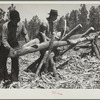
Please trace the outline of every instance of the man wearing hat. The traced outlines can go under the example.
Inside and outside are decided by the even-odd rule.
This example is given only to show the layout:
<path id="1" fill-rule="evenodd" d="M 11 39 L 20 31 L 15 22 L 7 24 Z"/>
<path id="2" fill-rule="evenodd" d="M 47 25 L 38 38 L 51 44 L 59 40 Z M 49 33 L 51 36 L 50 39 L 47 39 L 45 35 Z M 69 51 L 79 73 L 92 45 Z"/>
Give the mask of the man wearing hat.
<path id="1" fill-rule="evenodd" d="M 54 34 L 55 40 L 60 40 L 61 38 L 61 31 L 60 33 L 57 29 L 57 26 L 58 22 L 57 24 L 58 11 L 53 9 L 52 8 L 49 14 L 49 17 L 47 19 L 48 22 L 47 26 L 47 30 L 46 34 L 50 39 L 52 36 L 52 34 Z M 55 54 L 54 59 L 55 61 L 56 59 L 55 58 L 58 54 L 59 56 L 59 50 L 58 52 L 57 48 L 56 48 L 53 50 Z"/>
<path id="2" fill-rule="evenodd" d="M 21 34 L 24 36 L 26 42 L 30 41 L 29 40 L 28 34 L 26 30 L 24 25 L 20 22 L 20 16 L 18 11 L 17 10 L 14 10 L 10 11 L 10 17 L 9 15 L 10 20 L 3 25 L 2 40 L 2 46 L 3 44 L 2 49 L 2 51 L 4 55 L 3 54 L 2 61 L 2 65 L 0 65 L 0 67 L 3 67 L 3 71 L 2 69 L 3 73 L 7 76 L 4 76 L 5 79 L 7 77 L 8 79 L 7 74 L 8 76 L 6 65 L 8 54 L 11 58 L 11 62 L 12 60 L 11 65 L 11 77 L 10 77 L 12 82 L 14 81 L 18 81 L 19 67 L 18 61 L 18 57 L 11 57 L 13 56 L 13 52 L 15 51 L 14 49 L 18 47 L 19 47 L 18 38 Z"/>
<path id="3" fill-rule="evenodd" d="M 49 17 L 47 19 L 48 22 L 47 27 L 47 35 L 50 39 L 53 31 L 53 34 L 55 34 L 55 39 L 59 40 L 60 38 L 61 32 L 58 32 L 57 27 L 57 23 L 58 11 L 53 9 L 52 8 L 49 14 Z"/>
<path id="4" fill-rule="evenodd" d="M 41 23 L 39 33 L 37 37 L 38 39 L 39 37 L 40 42 L 43 42 L 47 40 L 47 41 L 51 39 L 53 33 L 54 35 L 55 33 L 55 40 L 59 40 L 60 38 L 61 37 L 56 34 L 60 32 L 57 31 L 57 23 L 58 11 L 53 9 L 52 8 L 49 14 L 49 17 L 47 18 L 47 22 L 42 22 L 42 25 Z M 31 72 L 29 71 L 35 72 L 33 71 L 35 67 L 35 66 L 37 63 L 37 62 L 38 60 L 38 64 L 41 60 L 42 58 L 43 60 L 44 55 L 46 50 L 41 50 L 40 53 L 41 55 L 39 59 L 36 61 L 36 63 L 33 63 L 26 69 L 24 70 L 27 72 Z M 58 50 L 56 49 L 52 51 L 56 52 L 55 53 L 55 56 L 58 55 Z M 44 40 L 43 38 L 44 36 Z"/>

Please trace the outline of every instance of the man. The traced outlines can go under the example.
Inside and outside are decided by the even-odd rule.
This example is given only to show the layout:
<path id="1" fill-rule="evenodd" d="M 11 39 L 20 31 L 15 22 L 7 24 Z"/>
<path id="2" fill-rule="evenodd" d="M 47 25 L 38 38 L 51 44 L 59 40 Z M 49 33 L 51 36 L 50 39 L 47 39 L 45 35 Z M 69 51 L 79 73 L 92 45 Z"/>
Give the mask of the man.
<path id="1" fill-rule="evenodd" d="M 57 21 L 58 11 L 56 10 L 51 9 L 50 14 L 49 12 L 49 17 L 47 18 L 47 22 L 45 23 L 44 21 L 40 26 L 39 32 L 37 38 L 39 38 L 40 42 L 45 42 L 49 40 L 49 42 L 52 36 L 52 34 L 54 34 L 55 40 L 60 40 L 61 32 L 58 32 L 57 29 Z M 34 72 L 37 70 L 34 71 L 34 69 L 36 69 L 37 62 L 39 65 L 41 61 L 42 60 L 47 49 L 43 50 L 41 50 L 40 53 L 40 58 L 38 59 L 33 63 L 26 69 L 25 70 L 26 72 L 30 72 L 30 71 Z M 56 47 L 54 50 L 53 48 L 53 51 L 55 54 L 54 60 L 56 60 L 56 56 L 59 55 L 59 52 Z"/>
<path id="2" fill-rule="evenodd" d="M 55 39 L 58 40 L 60 39 L 61 33 L 62 32 L 58 32 L 57 27 L 58 22 L 57 24 L 58 11 L 56 10 L 51 9 L 50 14 L 49 12 L 49 17 L 47 19 L 47 30 L 46 34 L 50 39 L 53 32 L 54 35 L 55 33 Z"/>
<path id="3" fill-rule="evenodd" d="M 3 80 L 5 75 L 3 71 L 3 69 L 4 69 L 2 65 L 3 61 L 2 58 L 6 52 L 4 53 L 5 52 L 1 52 L 3 51 L 2 48 L 2 37 L 3 25 L 5 23 L 4 18 L 5 13 L 1 8 L 0 11 L 0 81 L 2 81 Z"/>
<path id="4" fill-rule="evenodd" d="M 3 71 L 6 76 L 3 78 L 7 77 L 8 78 L 7 74 L 8 76 L 6 65 L 8 54 L 11 58 L 11 62 L 12 60 L 11 65 L 12 65 L 11 68 L 11 77 L 10 77 L 12 82 L 14 81 L 18 81 L 19 70 L 18 57 L 13 57 L 13 52 L 16 50 L 13 50 L 19 47 L 18 38 L 21 34 L 24 36 L 26 42 L 30 41 L 29 40 L 28 34 L 26 30 L 24 25 L 20 22 L 20 16 L 18 11 L 15 10 L 11 10 L 13 11 L 10 11 L 10 17 L 9 15 L 10 20 L 6 23 L 3 25 L 2 40 L 2 45 L 3 43 L 2 50 L 3 54 L 4 52 L 2 59 L 2 63 L 1 67 L 5 68 L 3 70 Z"/>
<path id="5" fill-rule="evenodd" d="M 48 21 L 47 26 L 47 30 L 46 34 L 51 40 L 52 35 L 54 34 L 55 41 L 56 40 L 60 40 L 61 38 L 61 31 L 60 33 L 57 29 L 57 27 L 58 21 L 57 23 L 58 11 L 57 10 L 51 9 L 50 14 L 49 12 L 49 17 L 47 19 L 47 23 Z M 56 56 L 60 55 L 59 54 L 59 50 L 56 49 L 58 48 L 54 48 L 53 51 L 55 54 L 54 59 L 56 62 Z"/>
<path id="6" fill-rule="evenodd" d="M 35 73 L 37 69 L 37 65 L 38 67 L 40 63 L 43 58 L 45 53 L 47 49 L 42 49 L 44 50 L 40 50 L 40 57 L 34 62 L 29 66 L 28 67 L 28 68 L 23 71 L 27 72 L 31 72 Z M 40 42 L 40 43 L 45 42 L 48 40 L 51 40 L 44 34 L 46 33 L 47 25 L 48 24 L 42 23 L 41 23 L 38 34 L 36 38 L 38 38 Z"/>

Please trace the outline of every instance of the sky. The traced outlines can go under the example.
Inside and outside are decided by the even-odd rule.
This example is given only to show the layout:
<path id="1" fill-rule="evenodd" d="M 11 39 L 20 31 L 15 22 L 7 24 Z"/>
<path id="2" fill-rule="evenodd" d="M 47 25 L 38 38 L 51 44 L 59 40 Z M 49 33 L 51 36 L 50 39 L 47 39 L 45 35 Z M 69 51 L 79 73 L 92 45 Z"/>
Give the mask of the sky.
<path id="1" fill-rule="evenodd" d="M 58 10 L 58 14 L 59 14 L 58 18 L 59 18 L 64 15 L 64 16 L 68 13 L 69 13 L 74 9 L 75 10 L 79 10 L 81 2 L 80 4 L 16 4 L 12 3 L 16 6 L 16 10 L 18 10 L 20 14 L 21 20 L 21 21 L 25 20 L 26 17 L 28 21 L 32 19 L 33 16 L 37 15 L 40 19 L 44 21 L 49 15 L 48 13 L 49 13 L 51 9 L 53 9 Z M 1 8 L 5 11 L 7 12 L 8 10 L 7 11 L 8 7 L 12 4 L 10 3 L 8 4 L 0 4 L 0 8 Z M 96 7 L 100 5 L 100 4 L 86 4 L 87 10 L 89 10 L 91 6 L 95 6 Z"/>

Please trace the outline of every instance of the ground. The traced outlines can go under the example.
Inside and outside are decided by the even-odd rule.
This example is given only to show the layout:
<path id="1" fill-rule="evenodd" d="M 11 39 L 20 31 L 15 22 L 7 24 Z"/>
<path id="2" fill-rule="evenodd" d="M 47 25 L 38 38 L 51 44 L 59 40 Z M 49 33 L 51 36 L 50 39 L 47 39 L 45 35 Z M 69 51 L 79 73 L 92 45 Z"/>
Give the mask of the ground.
<path id="1" fill-rule="evenodd" d="M 27 54 L 23 56 L 20 56 L 19 59 L 20 72 L 19 73 L 19 82 L 15 87 L 15 84 L 11 84 L 9 88 L 15 88 L 26 89 L 24 88 L 33 89 L 100 89 L 100 62 L 96 57 L 95 55 L 91 57 L 91 55 L 87 55 L 82 58 L 81 54 L 82 55 L 85 52 L 87 52 L 87 48 L 86 50 L 80 49 L 76 51 L 73 49 L 63 55 L 61 59 L 56 62 L 56 66 L 55 66 L 57 69 L 59 77 L 59 79 L 60 80 L 56 81 L 55 77 L 52 76 L 52 73 L 46 73 L 48 74 L 42 73 L 41 77 L 36 77 L 38 78 L 34 79 L 35 73 L 30 72 L 28 73 L 23 70 L 27 68 L 27 67 L 39 57 L 39 52 L 31 53 L 32 54 Z M 7 61 L 8 68 L 8 72 L 10 72 L 10 58 L 8 58 L 8 63 Z M 4 82 L 1 82 L 0 87 L 2 88 L 6 88 L 1 84 Z M 61 64 L 65 62 L 65 64 Z"/>

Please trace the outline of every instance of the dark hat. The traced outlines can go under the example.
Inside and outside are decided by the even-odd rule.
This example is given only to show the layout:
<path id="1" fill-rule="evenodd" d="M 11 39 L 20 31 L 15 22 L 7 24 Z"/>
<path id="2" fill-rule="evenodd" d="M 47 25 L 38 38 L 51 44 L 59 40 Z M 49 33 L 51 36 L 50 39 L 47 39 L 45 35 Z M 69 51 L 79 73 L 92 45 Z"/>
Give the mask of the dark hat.
<path id="1" fill-rule="evenodd" d="M 14 10 L 12 11 L 10 11 L 10 19 L 13 20 L 17 19 L 20 20 L 20 16 L 18 11 Z"/>
<path id="2" fill-rule="evenodd" d="M 50 13 L 48 14 L 53 15 L 59 16 L 58 15 L 58 11 L 56 10 L 51 9 Z"/>

